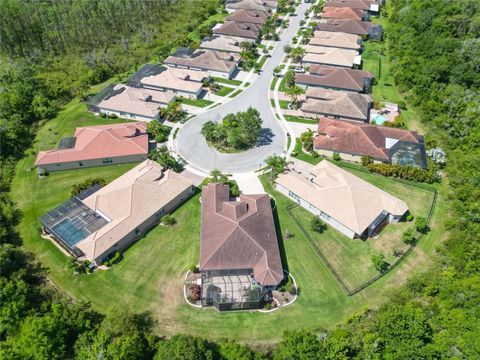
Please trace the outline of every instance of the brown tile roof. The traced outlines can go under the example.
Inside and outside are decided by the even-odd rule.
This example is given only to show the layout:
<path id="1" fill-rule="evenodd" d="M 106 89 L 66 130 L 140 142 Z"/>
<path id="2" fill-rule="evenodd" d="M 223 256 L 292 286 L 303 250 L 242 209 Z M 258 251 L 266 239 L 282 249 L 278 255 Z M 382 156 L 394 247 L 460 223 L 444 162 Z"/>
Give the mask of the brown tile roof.
<path id="1" fill-rule="evenodd" d="M 368 30 L 374 25 L 370 22 L 364 21 L 360 21 L 349 19 L 327 19 L 325 23 L 318 23 L 317 29 L 321 31 L 329 31 L 342 32 L 359 35 L 368 35 Z"/>
<path id="2" fill-rule="evenodd" d="M 255 40 L 245 38 L 226 35 L 217 34 L 203 40 L 200 46 L 201 48 L 205 49 L 221 51 L 229 52 L 240 53 L 242 50 L 240 46 L 241 43 L 246 41 L 251 42 Z"/>
<path id="3" fill-rule="evenodd" d="M 226 21 L 231 21 L 249 23 L 253 23 L 263 25 L 266 21 L 269 16 L 269 12 L 250 10 L 240 9 L 225 18 Z"/>
<path id="4" fill-rule="evenodd" d="M 170 56 L 163 62 L 168 65 L 178 65 L 199 68 L 203 70 L 209 70 L 229 73 L 232 69 L 236 67 L 236 63 L 239 59 L 239 54 L 230 53 L 226 53 L 210 50 L 201 49 L 196 51 L 190 56 L 183 57 L 181 56 Z"/>
<path id="5" fill-rule="evenodd" d="M 256 281 L 265 286 L 272 285 L 277 285 L 283 280 L 283 270 L 270 200 L 268 194 L 252 195 L 241 195 L 239 201 L 229 201 L 229 187 L 222 184 L 212 183 L 202 188 L 202 214 L 200 256 L 200 270 L 253 269 L 253 274 Z"/>
<path id="6" fill-rule="evenodd" d="M 405 142 L 418 143 L 423 143 L 423 137 L 412 131 L 401 129 L 347 121 L 338 121 L 321 117 L 318 127 L 318 134 L 314 139 L 314 144 L 315 148 L 357 155 L 368 155 L 377 160 L 388 161 L 390 158 L 389 150 L 396 140 Z"/>
<path id="7" fill-rule="evenodd" d="M 365 71 L 344 68 L 315 65 L 311 65 L 309 69 L 309 74 L 305 74 L 297 73 L 295 77 L 295 81 L 301 84 L 317 86 L 329 87 L 360 92 L 364 91 L 364 78 L 373 78 L 374 76 L 372 73 Z"/>
<path id="8" fill-rule="evenodd" d="M 148 154 L 148 135 L 146 134 L 147 122 L 134 122 L 136 123 L 113 124 L 96 126 L 82 127 L 76 128 L 75 135 L 76 140 L 73 148 L 44 151 L 40 151 L 35 162 L 35 166 L 49 164 L 116 157 L 143 154 Z"/>
<path id="9" fill-rule="evenodd" d="M 268 11 L 269 9 L 273 9 L 277 8 L 278 4 L 277 0 L 241 0 L 237 1 L 227 1 L 226 6 L 227 9 L 244 9 L 262 11 Z"/>
<path id="10" fill-rule="evenodd" d="M 377 5 L 379 4 L 375 1 L 371 0 L 332 0 L 325 3 L 330 7 L 349 7 L 355 9 L 359 9 L 367 11 L 371 9 L 371 5 Z"/>
<path id="11" fill-rule="evenodd" d="M 310 88 L 307 89 L 306 94 L 307 100 L 301 105 L 301 111 L 309 113 L 319 114 L 358 119 L 364 121 L 368 120 L 371 99 L 369 95 L 355 93 L 345 92 L 319 88 Z"/>
<path id="12" fill-rule="evenodd" d="M 304 56 L 302 59 L 303 62 L 336 66 L 351 67 L 354 65 L 358 52 L 355 50 L 349 49 L 345 49 L 330 47 L 307 45 Z"/>
<path id="13" fill-rule="evenodd" d="M 315 31 L 314 36 L 310 39 L 309 44 L 310 45 L 341 48 L 359 50 L 361 47 L 362 41 L 360 36 L 353 34 L 345 33 L 341 32 L 321 31 Z"/>
<path id="14" fill-rule="evenodd" d="M 213 30 L 214 34 L 219 34 L 235 36 L 248 38 L 255 39 L 259 37 L 261 25 L 250 23 L 245 23 L 229 21 L 224 21 L 223 25 Z"/>
<path id="15" fill-rule="evenodd" d="M 168 67 L 167 69 L 156 75 L 148 76 L 142 79 L 141 83 L 146 86 L 151 86 L 174 90 L 175 91 L 182 91 L 192 93 L 197 93 L 202 87 L 202 80 L 210 75 L 206 72 L 186 69 L 172 68 Z"/>
<path id="16" fill-rule="evenodd" d="M 360 9 L 353 9 L 349 7 L 336 7 L 326 6 L 320 15 L 322 18 L 341 19 L 351 19 L 355 20 L 362 21 L 364 17 L 364 11 Z"/>

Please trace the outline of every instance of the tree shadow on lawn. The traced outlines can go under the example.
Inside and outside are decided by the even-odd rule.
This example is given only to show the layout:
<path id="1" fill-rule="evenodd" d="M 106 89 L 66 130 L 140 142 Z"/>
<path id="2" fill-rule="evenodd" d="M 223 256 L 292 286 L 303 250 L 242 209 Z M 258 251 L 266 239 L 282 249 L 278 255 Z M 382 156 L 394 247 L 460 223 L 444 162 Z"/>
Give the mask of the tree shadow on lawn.
<path id="1" fill-rule="evenodd" d="M 271 198 L 272 208 L 272 210 L 277 237 L 279 248 L 282 264 L 283 270 L 289 272 L 289 268 L 284 244 L 284 239 L 280 225 L 280 222 L 278 214 L 278 206 L 275 201 L 275 200 Z"/>
<path id="2" fill-rule="evenodd" d="M 262 128 L 261 131 L 259 140 L 257 144 L 257 146 L 263 146 L 271 144 L 273 142 L 273 138 L 275 135 L 271 130 L 270 128 Z"/>

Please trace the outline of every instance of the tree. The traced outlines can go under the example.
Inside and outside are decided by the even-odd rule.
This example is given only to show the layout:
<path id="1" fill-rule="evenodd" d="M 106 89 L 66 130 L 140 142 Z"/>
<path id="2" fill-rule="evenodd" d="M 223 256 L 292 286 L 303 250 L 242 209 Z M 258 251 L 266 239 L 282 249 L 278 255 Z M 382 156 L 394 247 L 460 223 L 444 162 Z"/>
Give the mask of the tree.
<path id="1" fill-rule="evenodd" d="M 285 171 L 287 167 L 290 162 L 287 161 L 285 157 L 281 156 L 273 155 L 268 157 L 267 157 L 265 161 L 267 168 L 270 170 L 271 174 L 271 181 L 273 184 L 273 180 L 277 177 L 277 175 Z"/>
<path id="2" fill-rule="evenodd" d="M 415 243 L 416 239 L 414 234 L 414 230 L 410 228 L 411 229 L 408 229 L 403 233 L 402 238 L 403 242 L 409 245 L 411 245 Z"/>
<path id="3" fill-rule="evenodd" d="M 427 220 L 425 217 L 417 217 L 415 220 L 415 227 L 418 232 L 423 233 L 427 232 L 428 229 Z"/>
<path id="4" fill-rule="evenodd" d="M 71 191 L 71 196 L 74 197 L 76 196 L 85 190 L 86 190 L 96 185 L 98 185 L 101 187 L 105 186 L 108 182 L 102 177 L 91 177 L 93 178 L 88 178 L 82 182 L 73 185 Z"/>
<path id="5" fill-rule="evenodd" d="M 157 140 L 155 141 L 159 143 L 160 143 L 164 142 L 168 140 L 168 136 L 171 130 L 171 128 L 167 126 L 161 124 L 161 122 L 155 119 L 154 119 L 147 124 L 147 129 L 146 131 L 149 136 L 149 138 Z"/>
<path id="6" fill-rule="evenodd" d="M 303 147 L 306 151 L 311 152 L 313 149 L 313 137 L 314 133 L 309 128 L 308 130 L 302 133 L 300 137 Z"/>
<path id="7" fill-rule="evenodd" d="M 319 233 L 322 233 L 327 230 L 327 225 L 321 220 L 319 216 L 315 216 L 311 218 L 311 223 L 310 225 L 312 230 Z"/>
<path id="8" fill-rule="evenodd" d="M 295 85 L 295 74 L 293 70 L 289 70 L 285 73 L 284 77 L 285 85 L 287 88 Z"/>
<path id="9" fill-rule="evenodd" d="M 283 49 L 286 54 L 290 54 L 290 53 L 292 49 L 292 48 L 289 44 L 285 44 L 283 48 Z"/>
<path id="10" fill-rule="evenodd" d="M 320 354 L 322 354 L 322 344 L 317 335 L 311 332 L 303 330 L 299 330 L 295 331 L 287 331 L 283 334 L 281 342 L 278 345 L 274 353 L 274 360 L 291 360 L 318 359 Z"/>
<path id="11" fill-rule="evenodd" d="M 381 273 L 385 272 L 389 267 L 390 265 L 385 261 L 385 257 L 383 253 L 379 253 L 372 256 L 372 262 L 376 270 L 380 272 Z"/>
<path id="12" fill-rule="evenodd" d="M 168 149 L 165 145 L 161 147 L 154 150 L 150 151 L 149 158 L 157 162 L 161 165 L 168 169 L 170 169 L 176 172 L 180 172 L 183 171 L 183 165 L 179 162 L 170 154 Z"/>
<path id="13" fill-rule="evenodd" d="M 285 94 L 289 96 L 291 100 L 294 104 L 297 109 L 298 107 L 298 97 L 302 94 L 304 93 L 303 89 L 298 86 L 294 85 L 295 86 L 288 87 L 285 92 Z"/>
<path id="14" fill-rule="evenodd" d="M 168 339 L 160 341 L 157 346 L 157 351 L 154 360 L 210 360 L 214 358 L 214 354 L 212 349 L 212 345 L 207 341 L 198 337 L 194 337 L 185 335 L 176 335 Z"/>
<path id="15" fill-rule="evenodd" d="M 170 214 L 167 214 L 163 216 L 161 221 L 164 225 L 171 226 L 175 224 L 177 222 L 175 218 Z"/>
<path id="16" fill-rule="evenodd" d="M 291 55 L 290 56 L 294 62 L 298 62 L 301 60 L 305 53 L 305 51 L 303 48 L 299 47 L 296 47 L 292 49 L 289 55 Z"/>

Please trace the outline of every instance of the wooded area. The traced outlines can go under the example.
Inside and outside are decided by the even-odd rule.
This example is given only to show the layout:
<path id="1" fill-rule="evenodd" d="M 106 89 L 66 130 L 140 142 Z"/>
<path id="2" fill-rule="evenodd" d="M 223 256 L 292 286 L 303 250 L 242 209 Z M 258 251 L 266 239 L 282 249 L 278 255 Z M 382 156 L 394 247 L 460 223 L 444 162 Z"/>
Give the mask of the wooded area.
<path id="1" fill-rule="evenodd" d="M 180 335 L 164 340 L 153 333 L 153 321 L 149 314 L 131 314 L 128 310 L 106 315 L 93 312 L 88 304 L 74 303 L 47 282 L 48 269 L 42 269 L 33 256 L 22 251 L 15 227 L 21 215 L 9 198 L 8 193 L 16 162 L 30 146 L 38 126 L 49 120 L 65 102 L 76 95 L 84 96 L 89 86 L 129 70 L 148 60 L 160 58 L 187 38 L 187 33 L 213 13 L 219 6 L 218 0 L 186 1 L 77 1 L 4 1 L 0 3 L 2 47 L 2 74 L 0 144 L 1 157 L 0 204 L 0 269 L 0 359 L 219 359 L 328 359 L 367 358 L 409 359 L 438 358 L 479 358 L 480 329 L 480 243 L 480 103 L 480 3 L 475 0 L 389 0 L 386 32 L 388 49 L 394 70 L 396 84 L 421 115 L 429 145 L 440 145 L 447 153 L 446 179 L 449 205 L 448 240 L 438 246 L 438 254 L 427 272 L 412 278 L 378 310 L 368 310 L 329 330 L 287 332 L 275 348 L 257 352 L 230 341 L 211 342 L 203 339 Z"/>

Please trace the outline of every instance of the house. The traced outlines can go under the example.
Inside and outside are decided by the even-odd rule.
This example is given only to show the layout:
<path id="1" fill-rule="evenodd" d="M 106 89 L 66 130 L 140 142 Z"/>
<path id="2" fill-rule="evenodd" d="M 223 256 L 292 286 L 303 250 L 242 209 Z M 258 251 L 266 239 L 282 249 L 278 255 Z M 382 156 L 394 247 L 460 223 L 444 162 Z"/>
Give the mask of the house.
<path id="1" fill-rule="evenodd" d="M 73 137 L 62 138 L 59 144 L 58 149 L 39 152 L 35 162 L 40 174 L 57 171 L 126 163 L 143 161 L 147 159 L 149 148 L 149 143 L 148 136 L 146 132 L 147 122 L 130 122 L 132 123 L 113 124 L 94 126 L 81 127 L 77 128 Z"/>
<path id="2" fill-rule="evenodd" d="M 202 204 L 200 248 L 200 263 L 199 268 L 202 275 L 202 282 L 201 301 L 204 306 L 214 306 L 219 310 L 227 310 L 259 308 L 264 298 L 281 283 L 284 277 L 280 253 L 272 211 L 270 198 L 267 194 L 251 195 L 241 195 L 238 201 L 229 199 L 229 187 L 215 182 L 203 187 L 201 200 Z"/>
<path id="3" fill-rule="evenodd" d="M 269 12 L 244 9 L 240 9 L 225 18 L 226 21 L 230 21 L 244 23 L 253 23 L 262 26 L 270 16 Z"/>
<path id="4" fill-rule="evenodd" d="M 44 231 L 48 234 L 70 253 L 77 257 L 86 257 L 96 265 L 100 265 L 117 251 L 123 251 L 136 241 L 142 237 L 154 226 L 158 223 L 163 215 L 172 211 L 194 193 L 195 186 L 182 176 L 150 160 L 146 160 L 140 164 L 102 188 L 98 186 L 85 191 L 39 218 Z"/>
<path id="5" fill-rule="evenodd" d="M 230 53 L 239 53 L 242 51 L 241 44 L 243 42 L 252 42 L 255 40 L 250 39 L 232 36 L 226 35 L 215 35 L 204 39 L 201 44 L 200 48 L 209 50 L 229 52 Z"/>
<path id="6" fill-rule="evenodd" d="M 301 111 L 304 117 L 317 118 L 321 116 L 330 117 L 335 119 L 350 120 L 365 122 L 369 122 L 370 110 L 372 101 L 370 96 L 363 94 L 315 88 L 309 87 L 306 92 L 306 101 L 301 104 Z"/>
<path id="7" fill-rule="evenodd" d="M 313 141 L 315 150 L 320 154 L 326 156 L 333 156 L 333 153 L 339 153 L 342 159 L 350 161 L 361 162 L 361 156 L 370 156 L 374 161 L 405 165 L 416 167 L 427 168 L 427 164 L 425 146 L 423 136 L 419 135 L 414 131 L 355 122 L 345 121 L 338 121 L 325 118 L 321 118 L 319 122 L 317 134 Z"/>
<path id="8" fill-rule="evenodd" d="M 202 71 L 208 72 L 211 76 L 227 78 L 232 78 L 236 72 L 237 68 L 237 63 L 240 59 L 240 55 L 235 53 L 226 53 L 217 51 L 201 49 L 197 50 L 192 53 L 183 53 L 183 47 L 181 50 L 176 52 L 175 55 L 167 57 L 164 61 L 164 64 L 171 67 Z"/>
<path id="9" fill-rule="evenodd" d="M 216 34 L 226 35 L 244 38 L 254 40 L 256 40 L 260 38 L 261 25 L 252 23 L 243 23 L 231 21 L 226 21 L 218 27 L 213 27 L 213 33 Z"/>
<path id="10" fill-rule="evenodd" d="M 327 19 L 351 19 L 361 21 L 369 20 L 369 16 L 368 12 L 360 9 L 353 9 L 349 7 L 340 7 L 324 6 L 322 13 L 319 14 L 320 18 Z"/>
<path id="11" fill-rule="evenodd" d="M 367 11 L 372 14 L 378 14 L 380 9 L 380 5 L 381 1 L 367 0 L 330 0 L 326 2 L 326 6 L 331 7 L 347 7 L 355 9 L 361 9 L 359 10 Z"/>
<path id="12" fill-rule="evenodd" d="M 295 81 L 297 85 L 304 88 L 311 87 L 317 87 L 338 90 L 352 91 L 362 93 L 369 93 L 371 89 L 371 84 L 374 77 L 372 73 L 365 71 L 353 69 L 349 69 L 340 67 L 332 67 L 317 65 L 311 65 L 309 68 L 309 73 L 295 73 Z"/>
<path id="13" fill-rule="evenodd" d="M 241 9 L 268 12 L 275 10 L 277 8 L 278 2 L 275 0 L 227 0 L 225 7 L 227 12 L 231 13 Z"/>
<path id="14" fill-rule="evenodd" d="M 362 36 L 362 38 L 366 38 L 379 41 L 382 40 L 383 34 L 382 27 L 367 21 L 360 21 L 349 19 L 326 19 L 319 23 L 316 30 L 323 31 L 343 32 Z"/>
<path id="15" fill-rule="evenodd" d="M 366 238 L 374 235 L 390 222 L 399 222 L 408 211 L 408 205 L 403 201 L 376 187 L 328 161 L 324 160 L 314 167 L 306 174 L 302 174 L 291 171 L 279 175 L 275 182 L 277 191 L 288 197 L 313 214 L 320 217 L 323 221 L 350 238 Z"/>
<path id="16" fill-rule="evenodd" d="M 119 117 L 136 120 L 147 121 L 159 118 L 159 111 L 160 107 L 165 107 L 175 99 L 174 94 L 158 91 L 154 91 L 147 89 L 136 88 L 124 85 L 117 85 L 113 88 L 114 92 L 108 97 L 97 104 L 98 111 L 109 115 L 114 114 Z"/>
<path id="17" fill-rule="evenodd" d="M 345 33 L 341 32 L 321 31 L 315 31 L 313 37 L 309 41 L 309 45 L 315 46 L 330 47 L 336 48 L 345 49 L 355 50 L 360 52 L 362 48 L 362 39 L 359 35 Z"/>
<path id="18" fill-rule="evenodd" d="M 347 68 L 351 68 L 355 65 L 361 65 L 361 57 L 356 50 L 344 49 L 329 47 L 307 45 L 304 56 L 301 63 L 307 66 L 314 65 L 322 65 L 343 67 Z"/>
<path id="19" fill-rule="evenodd" d="M 202 87 L 203 85 L 202 80 L 209 78 L 209 74 L 204 71 L 195 71 L 186 69 L 174 68 L 168 67 L 158 74 L 145 77 L 140 80 L 141 85 L 145 88 L 161 91 L 169 92 L 179 96 L 182 96 L 187 98 L 196 99 L 202 96 L 204 92 Z"/>

